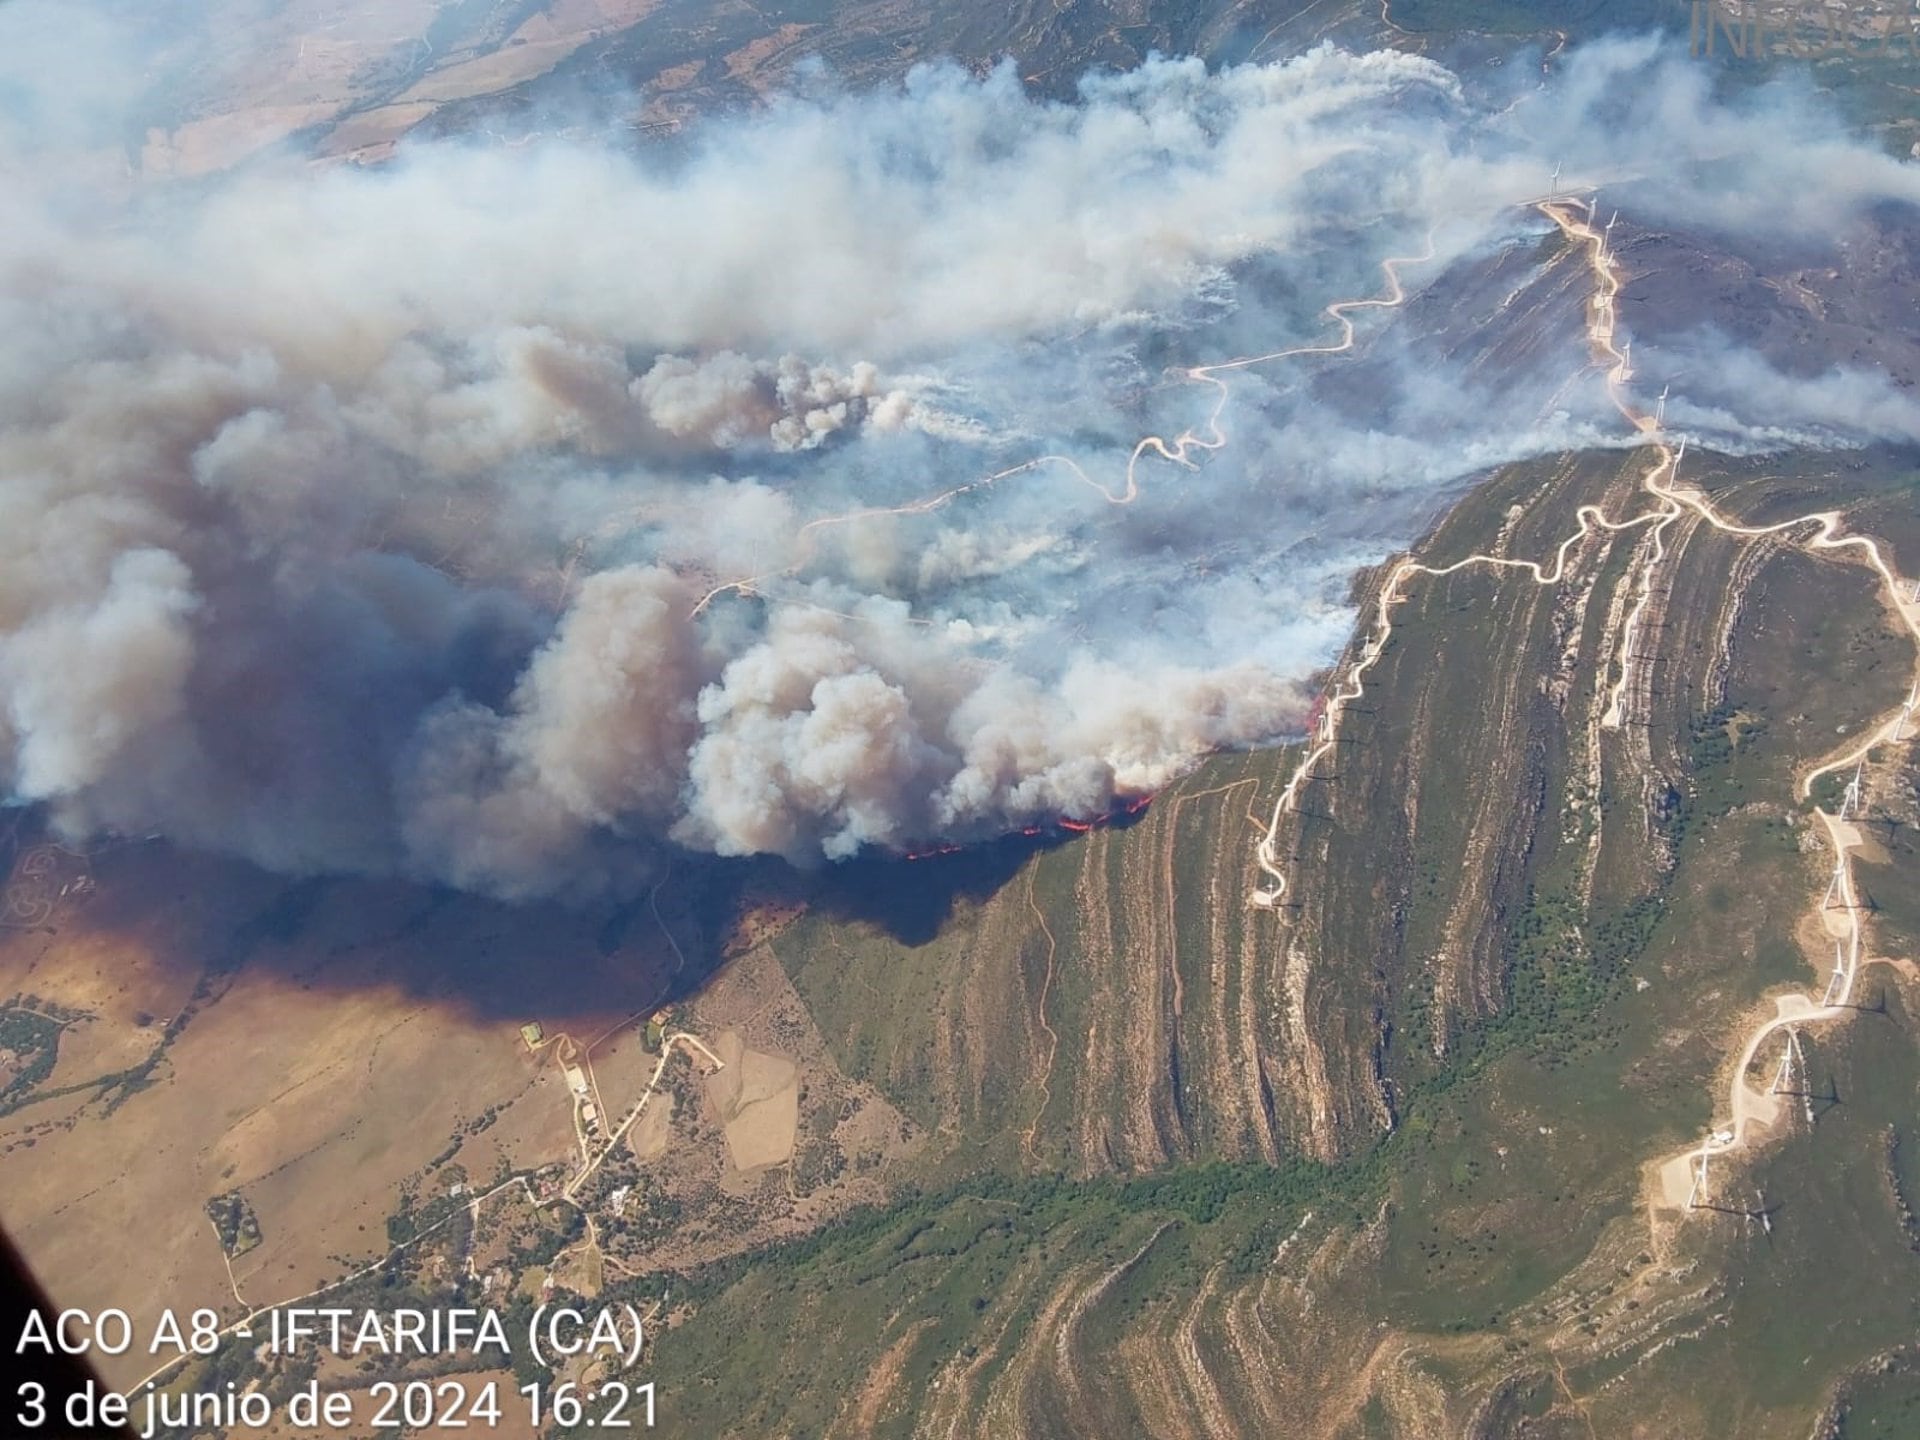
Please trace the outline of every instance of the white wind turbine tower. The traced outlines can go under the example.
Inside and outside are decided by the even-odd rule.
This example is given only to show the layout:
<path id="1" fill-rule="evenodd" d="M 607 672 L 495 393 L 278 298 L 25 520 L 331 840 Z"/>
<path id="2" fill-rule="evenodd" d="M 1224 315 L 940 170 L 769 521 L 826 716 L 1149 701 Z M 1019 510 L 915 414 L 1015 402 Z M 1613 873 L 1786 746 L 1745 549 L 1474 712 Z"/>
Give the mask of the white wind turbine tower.
<path id="1" fill-rule="evenodd" d="M 1778 1094 L 1791 1082 L 1793 1056 L 1794 1052 L 1793 1046 L 1794 1032 L 1791 1026 L 1787 1029 L 1787 1043 L 1783 1050 L 1778 1068 L 1769 1093 Z"/>
<path id="2" fill-rule="evenodd" d="M 1707 1185 L 1709 1152 L 1705 1145 L 1695 1155 L 1698 1162 L 1693 1178 L 1686 1205 L 1687 1210 L 1695 1209 Z"/>
<path id="3" fill-rule="evenodd" d="M 1845 970 L 1843 942 L 1836 940 L 1835 966 L 1821 1003 L 1823 1008 L 1829 1007 L 1835 1004 L 1844 992 Z"/>
<path id="4" fill-rule="evenodd" d="M 1845 788 L 1838 817 L 1841 820 L 1847 820 L 1858 811 L 1861 797 L 1862 774 L 1864 762 L 1864 755 L 1856 765 L 1856 772 Z"/>
<path id="5" fill-rule="evenodd" d="M 1561 162 L 1556 160 L 1551 174 L 1548 200 L 1552 201 L 1556 196 L 1558 183 L 1561 173 Z"/>
<path id="6" fill-rule="evenodd" d="M 1811 1089 L 1811 1078 L 1797 1028 L 1789 1027 L 1790 1049 L 1795 1058 L 1802 1080 L 1801 1095 L 1807 1123 L 1812 1126 L 1815 1122 Z"/>
<path id="7" fill-rule="evenodd" d="M 1892 736 L 1893 741 L 1897 742 L 1901 739 L 1904 728 L 1911 723 L 1915 707 L 1920 704 L 1920 682 L 1917 682 L 1904 705 Z"/>
<path id="8" fill-rule="evenodd" d="M 1664 386 L 1657 399 L 1656 410 L 1654 419 L 1656 428 L 1660 428 L 1664 421 L 1664 411 L 1670 388 L 1670 384 Z"/>
<path id="9" fill-rule="evenodd" d="M 1842 902 L 1841 908 L 1852 908 L 1845 901 L 1845 889 L 1846 869 L 1844 852 L 1837 858 L 1835 868 L 1828 889 L 1822 903 L 1822 909 L 1833 908 L 1834 897 L 1839 896 Z"/>

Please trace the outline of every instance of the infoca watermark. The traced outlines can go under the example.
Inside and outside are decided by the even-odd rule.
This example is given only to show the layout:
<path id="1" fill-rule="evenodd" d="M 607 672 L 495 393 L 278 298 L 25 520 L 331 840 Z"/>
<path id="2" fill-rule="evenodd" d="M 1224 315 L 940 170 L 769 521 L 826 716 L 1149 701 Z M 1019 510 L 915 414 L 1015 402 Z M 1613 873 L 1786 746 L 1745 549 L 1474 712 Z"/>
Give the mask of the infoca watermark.
<path id="1" fill-rule="evenodd" d="M 1920 59 L 1920 7 L 1913 0 L 1763 0 L 1690 0 L 1689 54 L 1694 57 L 1829 59 Z"/>

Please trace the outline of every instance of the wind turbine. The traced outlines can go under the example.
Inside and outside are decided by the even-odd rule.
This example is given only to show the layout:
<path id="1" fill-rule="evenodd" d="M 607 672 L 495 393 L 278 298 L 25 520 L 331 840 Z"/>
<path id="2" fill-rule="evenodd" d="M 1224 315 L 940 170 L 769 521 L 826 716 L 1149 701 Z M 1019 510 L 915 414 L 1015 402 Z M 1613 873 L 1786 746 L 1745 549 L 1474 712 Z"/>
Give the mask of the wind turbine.
<path id="1" fill-rule="evenodd" d="M 1822 903 L 1822 910 L 1832 908 L 1832 902 L 1836 894 L 1845 897 L 1844 883 L 1846 872 L 1844 853 L 1838 858 L 1828 889 Z M 1852 908 L 1844 903 L 1841 908 Z"/>
<path id="2" fill-rule="evenodd" d="M 1697 1153 L 1698 1165 L 1689 1194 L 1686 1207 L 1689 1211 L 1697 1207 L 1697 1198 L 1706 1187 L 1707 1179 L 1709 1150 L 1704 1146 Z"/>
<path id="3" fill-rule="evenodd" d="M 1858 811 L 1861 795 L 1862 773 L 1864 762 L 1864 755 L 1857 764 L 1855 773 L 1845 788 L 1839 815 L 1840 819 L 1845 820 Z"/>
<path id="4" fill-rule="evenodd" d="M 1797 1063 L 1802 1082 L 1800 1093 L 1807 1122 L 1811 1127 L 1816 1121 L 1813 1106 L 1810 1072 L 1800 1040 L 1797 1028 L 1789 1027 L 1790 1047 Z"/>
<path id="5" fill-rule="evenodd" d="M 1664 420 L 1664 410 L 1670 388 L 1670 384 L 1664 385 L 1657 400 L 1655 419 L 1656 428 L 1660 427 Z"/>
<path id="6" fill-rule="evenodd" d="M 1556 160 L 1551 174 L 1548 201 L 1554 200 L 1557 192 L 1557 186 L 1561 173 L 1561 162 Z"/>

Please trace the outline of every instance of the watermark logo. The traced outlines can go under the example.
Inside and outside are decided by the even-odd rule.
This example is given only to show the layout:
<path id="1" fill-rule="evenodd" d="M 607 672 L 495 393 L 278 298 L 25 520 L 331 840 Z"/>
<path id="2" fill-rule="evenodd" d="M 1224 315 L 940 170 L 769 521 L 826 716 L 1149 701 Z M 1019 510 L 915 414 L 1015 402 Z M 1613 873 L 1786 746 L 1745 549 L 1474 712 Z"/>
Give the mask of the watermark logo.
<path id="1" fill-rule="evenodd" d="M 1913 0 L 1762 0 L 1690 0 L 1689 54 L 1695 58 L 1726 55 L 1741 59 L 1920 58 L 1920 7 Z"/>

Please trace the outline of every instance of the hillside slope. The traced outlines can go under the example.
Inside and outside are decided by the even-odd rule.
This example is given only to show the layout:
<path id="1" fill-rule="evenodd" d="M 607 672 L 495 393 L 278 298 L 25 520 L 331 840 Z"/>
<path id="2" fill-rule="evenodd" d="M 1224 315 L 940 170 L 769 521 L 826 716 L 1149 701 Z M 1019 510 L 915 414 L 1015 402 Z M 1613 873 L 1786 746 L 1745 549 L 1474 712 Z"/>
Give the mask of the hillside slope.
<path id="1" fill-rule="evenodd" d="M 1920 565 L 1914 475 L 1899 459 L 1734 461 L 1695 453 L 1677 481 L 1668 451 L 1570 457 L 1508 468 L 1455 509 L 1415 552 L 1443 574 L 1376 572 L 1349 652 L 1335 727 L 1272 831 L 1279 905 L 1255 850 L 1296 754 L 1222 757 L 1158 798 L 1136 822 L 1005 863 L 919 928 L 874 918 L 886 905 L 808 914 L 772 944 L 842 1063 L 885 1091 L 932 1133 L 928 1186 L 805 1243 L 694 1272 L 674 1291 L 675 1324 L 657 1357 L 684 1421 L 736 1434 L 1800 1435 L 1901 1408 L 1914 1387 L 1898 1362 L 1915 1320 L 1911 1117 L 1920 1071 L 1905 906 L 1879 899 L 1911 875 L 1911 726 L 1900 743 L 1867 743 L 1848 862 L 1856 905 L 1829 893 L 1832 819 L 1861 740 L 1890 740 L 1916 674 L 1911 605 L 1897 608 L 1866 550 L 1783 520 L 1844 510 L 1844 531 L 1882 537 L 1878 554 L 1900 576 Z M 1729 1085 L 1748 1111 L 1697 1190 L 1688 1185 L 1707 1131 L 1727 1124 Z M 1842 1005 L 1825 1010 L 1835 936 L 1861 936 Z M 1371 607 L 1395 587 L 1383 638 Z"/>
<path id="2" fill-rule="evenodd" d="M 1913 728 L 1900 715 L 1915 682 L 1920 478 L 1903 455 L 1686 456 L 1635 407 L 1610 331 L 1618 271 L 1578 206 L 1562 203 L 1530 269 L 1504 363 L 1537 365 L 1566 333 L 1569 369 L 1610 373 L 1627 448 L 1541 458 L 1488 474 L 1412 551 L 1361 579 L 1358 623 L 1308 745 L 1215 757 L 1130 816 L 917 859 L 868 859 L 807 876 L 766 864 L 683 864 L 610 914 L 490 905 L 396 883 L 287 881 L 141 844 L 76 856 L 16 817 L 0 914 L 0 1146 L 10 1158 L 7 1222 L 72 1304 L 213 1305 L 231 1327 L 296 1294 L 371 1305 L 567 1292 L 645 1307 L 666 1431 L 718 1435 L 1803 1435 L 1911 1412 L 1920 1250 L 1914 947 L 1920 943 Z M 277 1396 L 303 1377 L 239 1338 L 171 1378 L 204 1389 L 255 1378 Z M 1472 344 L 1472 305 L 1413 308 L 1434 345 Z"/>

